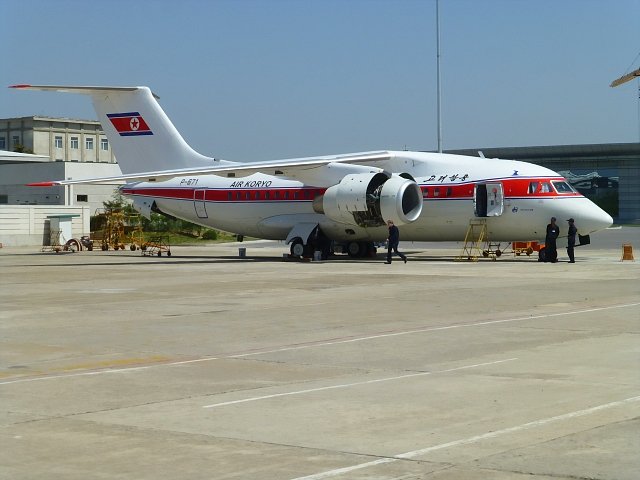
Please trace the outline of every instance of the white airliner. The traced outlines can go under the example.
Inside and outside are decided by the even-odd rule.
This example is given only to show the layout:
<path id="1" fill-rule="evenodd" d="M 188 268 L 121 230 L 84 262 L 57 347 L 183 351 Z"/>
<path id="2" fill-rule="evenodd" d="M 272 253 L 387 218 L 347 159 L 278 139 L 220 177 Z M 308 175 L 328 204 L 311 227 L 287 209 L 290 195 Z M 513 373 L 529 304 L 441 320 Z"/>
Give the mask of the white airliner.
<path id="1" fill-rule="evenodd" d="M 157 102 L 157 97 L 146 87 L 103 87 L 14 85 L 19 89 L 58 91 L 89 95 L 122 170 L 123 176 L 43 182 L 34 185 L 45 186 L 126 181 L 120 192 L 132 199 L 134 207 L 147 217 L 153 210 L 198 224 L 246 236 L 286 241 L 295 256 L 307 255 L 317 247 L 318 238 L 333 240 L 352 256 L 363 256 L 371 252 L 375 242 L 384 241 L 388 234 L 386 221 L 390 219 L 400 226 L 402 241 L 463 241 L 471 220 L 485 218 L 488 238 L 493 242 L 543 240 L 550 217 L 556 216 L 563 235 L 567 232 L 566 219 L 573 218 L 580 234 L 586 235 L 608 227 L 613 223 L 611 216 L 576 191 L 561 175 L 547 168 L 524 162 L 447 154 L 400 151 L 377 151 L 339 155 L 246 163 L 227 161 L 200 155 L 186 143 Z"/>

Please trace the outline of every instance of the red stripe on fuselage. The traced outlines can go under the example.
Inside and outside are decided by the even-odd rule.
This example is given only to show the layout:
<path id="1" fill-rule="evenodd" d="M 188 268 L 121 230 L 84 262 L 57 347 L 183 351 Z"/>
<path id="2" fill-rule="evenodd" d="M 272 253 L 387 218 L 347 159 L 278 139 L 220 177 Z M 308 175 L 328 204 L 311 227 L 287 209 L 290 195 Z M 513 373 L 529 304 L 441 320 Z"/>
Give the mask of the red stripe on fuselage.
<path id="1" fill-rule="evenodd" d="M 237 202 L 274 201 L 311 201 L 316 197 L 323 194 L 326 189 L 320 188 L 279 188 L 257 189 L 227 188 L 228 189 L 208 188 L 184 188 L 180 187 L 172 188 L 165 188 L 151 187 L 137 188 L 123 188 L 122 193 L 126 195 L 136 195 L 186 200 L 194 200 L 194 191 L 204 192 L 204 199 L 199 195 L 198 201 L 221 202 Z"/>
<path id="2" fill-rule="evenodd" d="M 194 200 L 194 191 L 204 192 L 204 199 L 199 195 L 198 201 L 217 202 L 238 202 L 311 201 L 316 197 L 323 194 L 326 189 L 310 187 L 292 187 L 249 189 L 241 188 L 195 188 L 173 187 L 164 188 L 160 187 L 132 187 L 122 189 L 123 194 L 186 200 Z M 530 198 L 571 197 L 582 196 L 577 192 L 558 193 L 552 188 L 548 191 L 543 191 L 545 182 L 550 185 L 552 181 L 565 181 L 560 177 L 553 178 L 514 178 L 491 180 L 484 180 L 459 184 L 420 184 L 424 199 L 437 200 L 473 199 L 475 185 L 487 183 L 502 183 L 504 198 Z M 530 193 L 530 188 L 533 183 L 537 183 L 537 191 Z"/>

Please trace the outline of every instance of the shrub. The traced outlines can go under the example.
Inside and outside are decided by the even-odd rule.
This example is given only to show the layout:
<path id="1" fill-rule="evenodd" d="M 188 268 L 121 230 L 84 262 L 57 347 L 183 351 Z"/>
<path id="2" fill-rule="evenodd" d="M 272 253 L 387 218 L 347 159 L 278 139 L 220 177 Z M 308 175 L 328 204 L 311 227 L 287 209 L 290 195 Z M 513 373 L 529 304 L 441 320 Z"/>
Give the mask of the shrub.
<path id="1" fill-rule="evenodd" d="M 202 235 L 202 239 L 207 240 L 217 240 L 218 236 L 218 232 L 215 230 L 213 230 L 209 229 L 211 230 L 206 230 Z"/>

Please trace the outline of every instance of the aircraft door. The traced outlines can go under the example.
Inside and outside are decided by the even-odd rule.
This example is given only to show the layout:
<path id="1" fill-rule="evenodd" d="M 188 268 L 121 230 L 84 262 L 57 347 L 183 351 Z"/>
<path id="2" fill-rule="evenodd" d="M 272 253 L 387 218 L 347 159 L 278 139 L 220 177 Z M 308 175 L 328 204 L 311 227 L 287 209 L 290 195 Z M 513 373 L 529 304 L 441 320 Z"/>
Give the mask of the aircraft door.
<path id="1" fill-rule="evenodd" d="M 486 184 L 476 184 L 474 190 L 474 212 L 476 217 L 487 217 L 487 188 Z"/>
<path id="2" fill-rule="evenodd" d="M 206 205 L 205 201 L 206 197 L 206 189 L 194 189 L 194 206 L 196 214 L 198 218 L 209 218 L 206 210 Z"/>
<path id="3" fill-rule="evenodd" d="M 476 217 L 490 217 L 502 215 L 504 207 L 504 196 L 502 183 L 496 183 L 477 184 L 475 187 L 474 196 L 474 211 Z"/>

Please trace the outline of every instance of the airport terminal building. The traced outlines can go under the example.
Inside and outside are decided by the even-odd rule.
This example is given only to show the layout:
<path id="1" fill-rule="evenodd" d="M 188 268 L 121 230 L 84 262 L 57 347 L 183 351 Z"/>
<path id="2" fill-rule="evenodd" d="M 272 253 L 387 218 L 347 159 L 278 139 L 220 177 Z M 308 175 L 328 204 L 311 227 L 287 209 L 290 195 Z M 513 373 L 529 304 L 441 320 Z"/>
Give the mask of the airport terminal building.
<path id="1" fill-rule="evenodd" d="M 90 120 L 80 120 L 39 116 L 26 117 L 0 119 L 0 246 L 44 245 L 49 243 L 49 225 L 52 218 L 63 216 L 72 217 L 73 239 L 89 234 L 90 218 L 98 209 L 103 208 L 103 201 L 112 200 L 115 185 L 86 185 L 37 187 L 26 187 L 27 183 L 61 179 L 98 177 L 122 175 L 108 141 L 99 122 Z"/>
<path id="2" fill-rule="evenodd" d="M 78 185 L 71 188 L 61 186 L 37 188 L 24 186 L 28 183 L 58 179 L 81 178 L 121 175 L 121 171 L 99 121 L 37 116 L 0 119 L 0 205 L 77 205 L 89 207 L 92 212 L 101 207 L 103 201 L 111 199 L 114 189 L 114 185 Z"/>

